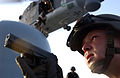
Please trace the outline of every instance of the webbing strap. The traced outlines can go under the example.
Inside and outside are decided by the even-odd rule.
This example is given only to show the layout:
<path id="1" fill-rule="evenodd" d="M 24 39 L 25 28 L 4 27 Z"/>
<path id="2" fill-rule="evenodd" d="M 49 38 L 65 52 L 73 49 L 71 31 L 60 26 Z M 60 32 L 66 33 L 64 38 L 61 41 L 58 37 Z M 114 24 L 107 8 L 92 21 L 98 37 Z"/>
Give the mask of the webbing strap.
<path id="1" fill-rule="evenodd" d="M 120 54 L 120 48 L 115 48 L 115 54 Z"/>
<path id="2" fill-rule="evenodd" d="M 113 35 L 114 37 L 113 32 L 109 27 L 106 31 L 107 39 L 107 46 L 105 55 L 105 59 L 104 62 L 105 60 L 102 70 L 101 68 L 101 73 L 104 73 L 107 69 L 108 68 L 111 61 L 114 56 L 115 52 L 114 43 L 114 41 L 113 37 L 114 39 Z"/>
<path id="3" fill-rule="evenodd" d="M 101 73 L 104 73 L 107 69 L 108 68 L 111 61 L 113 57 L 114 56 L 109 56 L 104 59 L 104 63 L 102 69 L 101 68 Z"/>

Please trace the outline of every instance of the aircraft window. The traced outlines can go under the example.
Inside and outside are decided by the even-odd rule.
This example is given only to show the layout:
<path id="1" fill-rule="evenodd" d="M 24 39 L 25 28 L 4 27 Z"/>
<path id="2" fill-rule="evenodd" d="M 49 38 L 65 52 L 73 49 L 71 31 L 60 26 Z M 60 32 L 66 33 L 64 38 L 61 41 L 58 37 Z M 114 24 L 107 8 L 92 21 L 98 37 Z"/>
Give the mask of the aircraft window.
<path id="1" fill-rule="evenodd" d="M 32 8 L 38 3 L 36 2 L 32 2 L 26 9 L 25 11 L 28 12 L 30 9 L 31 11 L 31 7 Z"/>
<path id="2" fill-rule="evenodd" d="M 75 4 L 71 3 L 67 5 L 68 9 L 71 9 L 75 6 L 73 5 Z"/>
<path id="3" fill-rule="evenodd" d="M 38 3 L 37 2 L 33 2 L 29 5 L 33 7 L 34 6 Z"/>

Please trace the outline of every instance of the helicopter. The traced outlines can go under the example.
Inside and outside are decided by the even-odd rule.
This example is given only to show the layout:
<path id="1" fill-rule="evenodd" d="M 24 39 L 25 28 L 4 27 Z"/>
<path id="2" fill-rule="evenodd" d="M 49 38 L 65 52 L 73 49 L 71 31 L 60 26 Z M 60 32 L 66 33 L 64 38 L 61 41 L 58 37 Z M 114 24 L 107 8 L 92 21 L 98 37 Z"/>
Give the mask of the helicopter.
<path id="1" fill-rule="evenodd" d="M 58 0 L 60 1 L 56 0 L 38 0 L 40 1 L 34 1 L 31 3 L 30 4 L 25 10 L 21 16 L 20 14 L 19 21 L 21 22 L 29 25 L 39 30 L 40 31 L 47 37 L 49 33 L 50 33 L 63 27 L 65 29 L 69 31 L 71 28 L 71 27 L 67 25 L 75 21 L 82 16 L 89 12 L 92 12 L 98 10 L 100 7 L 100 5 L 103 0 L 91 0 L 93 1 L 89 0 Z M 44 1 L 45 4 L 45 1 L 48 1 L 50 6 L 49 5 L 49 9 L 43 9 L 42 10 L 40 9 L 46 7 L 48 8 L 48 6 L 47 6 L 40 3 L 42 2 Z M 46 10 L 48 10 L 50 9 L 52 10 L 46 13 Z"/>

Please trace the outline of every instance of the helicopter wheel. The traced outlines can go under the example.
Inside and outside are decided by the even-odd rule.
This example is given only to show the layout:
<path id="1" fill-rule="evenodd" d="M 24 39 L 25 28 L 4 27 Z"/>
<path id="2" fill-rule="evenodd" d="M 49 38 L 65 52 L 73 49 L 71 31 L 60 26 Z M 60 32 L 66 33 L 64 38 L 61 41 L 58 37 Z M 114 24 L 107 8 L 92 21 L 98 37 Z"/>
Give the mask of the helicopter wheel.
<path id="1" fill-rule="evenodd" d="M 68 31 L 72 30 L 71 29 L 71 27 L 67 25 L 66 24 L 63 28 L 67 30 Z"/>

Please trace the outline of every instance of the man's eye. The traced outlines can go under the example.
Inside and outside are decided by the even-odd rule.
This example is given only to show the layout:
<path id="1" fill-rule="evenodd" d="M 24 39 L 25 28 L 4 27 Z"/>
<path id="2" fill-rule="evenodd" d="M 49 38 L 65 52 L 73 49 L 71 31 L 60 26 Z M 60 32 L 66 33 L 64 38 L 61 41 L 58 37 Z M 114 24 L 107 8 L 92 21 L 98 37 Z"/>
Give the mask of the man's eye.
<path id="1" fill-rule="evenodd" d="M 97 39 L 96 38 L 97 36 L 92 36 L 91 40 Z"/>

